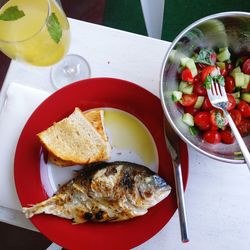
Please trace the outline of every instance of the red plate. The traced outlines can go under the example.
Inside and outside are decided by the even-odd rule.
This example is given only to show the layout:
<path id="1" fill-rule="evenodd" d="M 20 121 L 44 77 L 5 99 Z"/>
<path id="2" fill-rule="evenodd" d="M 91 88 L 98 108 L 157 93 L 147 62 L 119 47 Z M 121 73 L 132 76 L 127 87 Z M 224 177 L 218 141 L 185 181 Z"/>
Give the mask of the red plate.
<path id="1" fill-rule="evenodd" d="M 34 112 L 26 124 L 19 139 L 16 151 L 15 160 L 15 182 L 18 195 L 21 203 L 23 207 L 40 202 L 48 198 L 48 197 L 41 183 L 40 172 L 40 154 L 41 146 L 36 134 L 52 125 L 54 121 L 58 121 L 72 113 L 76 106 L 84 110 L 101 107 L 110 107 L 119 109 L 128 112 L 138 118 L 148 129 L 152 135 L 157 148 L 159 160 L 159 173 L 174 189 L 174 177 L 172 163 L 164 140 L 163 119 L 164 115 L 161 106 L 160 100 L 155 96 L 146 90 L 133 83 L 123 80 L 107 78 L 94 78 L 92 79 L 84 80 L 67 86 L 54 93 L 39 106 Z M 130 249 L 141 244 L 156 234 L 170 219 L 177 209 L 175 193 L 173 189 L 170 195 L 164 200 L 154 207 L 150 209 L 146 215 L 123 222 L 109 223 L 88 223 L 76 225 L 72 225 L 70 220 L 63 219 L 52 215 L 36 215 L 31 220 L 34 225 L 48 238 L 52 241 L 68 249 Z M 186 144 L 182 143 L 182 166 L 184 185 L 186 187 L 188 172 L 188 157 Z"/>

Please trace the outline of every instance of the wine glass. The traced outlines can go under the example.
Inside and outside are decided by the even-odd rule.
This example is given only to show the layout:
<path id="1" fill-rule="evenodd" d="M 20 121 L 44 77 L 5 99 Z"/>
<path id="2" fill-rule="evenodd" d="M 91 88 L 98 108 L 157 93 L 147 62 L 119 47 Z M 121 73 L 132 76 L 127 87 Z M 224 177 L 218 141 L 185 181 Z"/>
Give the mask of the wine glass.
<path id="1" fill-rule="evenodd" d="M 90 69 L 86 60 L 78 55 L 65 55 L 68 50 L 70 42 L 70 27 L 66 16 L 59 4 L 54 0 L 0 0 L 0 50 L 9 57 L 13 59 L 37 66 L 48 66 L 53 65 L 51 68 L 51 80 L 54 87 L 59 88 L 69 83 L 90 77 Z"/>

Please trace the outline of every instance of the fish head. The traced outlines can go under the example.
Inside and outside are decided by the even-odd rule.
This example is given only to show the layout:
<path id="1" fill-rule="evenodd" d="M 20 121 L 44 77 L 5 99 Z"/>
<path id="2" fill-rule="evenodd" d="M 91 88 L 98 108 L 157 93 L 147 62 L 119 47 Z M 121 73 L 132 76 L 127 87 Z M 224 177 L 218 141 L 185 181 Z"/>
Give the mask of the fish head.
<path id="1" fill-rule="evenodd" d="M 137 182 L 138 186 L 138 191 L 139 191 L 142 202 L 145 206 L 151 207 L 155 205 L 164 199 L 168 196 L 171 190 L 171 188 L 164 179 L 159 176 L 156 174 L 150 174 L 152 175 L 144 176 Z"/>

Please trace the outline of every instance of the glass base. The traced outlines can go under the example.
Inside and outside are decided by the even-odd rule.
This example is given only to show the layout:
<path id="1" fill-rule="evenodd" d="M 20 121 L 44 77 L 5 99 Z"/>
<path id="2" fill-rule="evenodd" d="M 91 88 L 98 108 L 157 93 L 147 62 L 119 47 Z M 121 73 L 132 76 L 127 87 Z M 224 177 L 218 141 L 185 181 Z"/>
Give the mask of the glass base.
<path id="1" fill-rule="evenodd" d="M 88 62 L 82 57 L 78 55 L 70 54 L 71 55 L 66 55 L 60 62 L 52 66 L 51 71 L 51 79 L 53 86 L 57 89 L 59 89 L 71 83 L 81 80 L 86 79 L 90 77 L 90 68 Z"/>

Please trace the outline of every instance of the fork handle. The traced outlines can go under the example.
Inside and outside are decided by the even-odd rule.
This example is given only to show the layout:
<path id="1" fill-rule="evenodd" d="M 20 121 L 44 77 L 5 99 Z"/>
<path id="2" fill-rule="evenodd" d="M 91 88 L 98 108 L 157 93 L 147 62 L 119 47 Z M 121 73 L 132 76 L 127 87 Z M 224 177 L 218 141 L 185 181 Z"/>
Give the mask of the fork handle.
<path id="1" fill-rule="evenodd" d="M 181 164 L 180 164 L 173 162 L 174 168 L 174 173 L 176 189 L 177 203 L 178 207 L 179 219 L 181 234 L 181 239 L 183 243 L 189 242 L 189 235 L 187 222 L 187 218 L 185 206 L 184 192 L 182 176 Z"/>
<path id="2" fill-rule="evenodd" d="M 247 165 L 250 171 L 250 154 L 248 148 L 247 148 L 245 143 L 242 138 L 242 137 L 239 132 L 235 124 L 227 110 L 224 110 L 224 112 L 231 128 L 237 141 L 239 145 L 246 162 Z"/>

